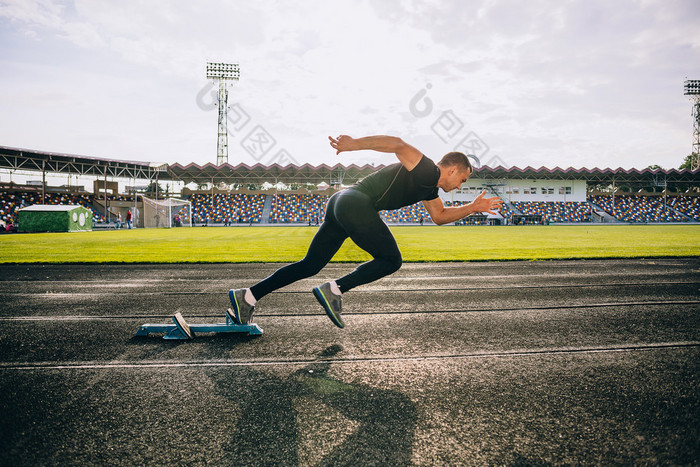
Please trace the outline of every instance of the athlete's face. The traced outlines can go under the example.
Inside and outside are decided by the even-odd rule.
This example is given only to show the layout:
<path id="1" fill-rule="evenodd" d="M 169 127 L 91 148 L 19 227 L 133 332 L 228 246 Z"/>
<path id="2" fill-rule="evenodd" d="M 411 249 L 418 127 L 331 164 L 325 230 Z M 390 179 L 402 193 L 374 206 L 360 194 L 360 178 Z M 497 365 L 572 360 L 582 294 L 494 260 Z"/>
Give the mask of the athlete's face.
<path id="1" fill-rule="evenodd" d="M 458 166 L 453 166 L 445 169 L 446 171 L 444 181 L 440 187 L 446 192 L 448 192 L 458 188 L 465 183 L 471 174 L 471 171 L 468 169 L 463 169 Z"/>

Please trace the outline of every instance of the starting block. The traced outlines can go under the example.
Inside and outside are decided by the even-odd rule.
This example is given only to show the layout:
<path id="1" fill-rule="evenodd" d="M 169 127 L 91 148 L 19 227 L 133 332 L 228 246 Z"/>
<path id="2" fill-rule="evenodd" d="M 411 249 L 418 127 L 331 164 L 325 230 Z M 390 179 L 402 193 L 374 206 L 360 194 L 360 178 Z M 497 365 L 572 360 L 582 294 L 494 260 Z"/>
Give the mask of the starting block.
<path id="1" fill-rule="evenodd" d="M 263 334 L 263 330 L 255 323 L 244 324 L 240 325 L 234 323 L 228 312 L 226 315 L 226 323 L 204 324 L 188 324 L 179 312 L 172 317 L 174 324 L 145 324 L 140 327 L 135 336 L 147 336 L 150 334 L 164 334 L 163 339 L 170 340 L 186 340 L 193 339 L 197 333 L 243 333 L 254 336 Z"/>

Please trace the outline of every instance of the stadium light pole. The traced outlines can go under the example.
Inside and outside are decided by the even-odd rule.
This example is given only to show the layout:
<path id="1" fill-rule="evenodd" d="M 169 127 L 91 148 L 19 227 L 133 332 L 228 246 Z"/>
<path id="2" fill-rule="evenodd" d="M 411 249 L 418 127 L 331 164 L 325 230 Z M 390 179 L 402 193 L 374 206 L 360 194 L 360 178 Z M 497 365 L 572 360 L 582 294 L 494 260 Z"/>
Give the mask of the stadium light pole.
<path id="1" fill-rule="evenodd" d="M 684 95 L 689 96 L 689 97 L 693 104 L 692 115 L 694 118 L 693 146 L 691 157 L 691 170 L 697 170 L 700 166 L 700 80 L 686 80 L 684 83 Z"/>
<path id="2" fill-rule="evenodd" d="M 219 85 L 217 100 L 218 112 L 218 128 L 217 151 L 217 167 L 229 162 L 228 161 L 227 106 L 228 91 L 227 87 L 231 81 L 238 81 L 240 76 L 239 64 L 231 64 L 207 62 L 206 66 L 207 78 L 217 81 Z"/>

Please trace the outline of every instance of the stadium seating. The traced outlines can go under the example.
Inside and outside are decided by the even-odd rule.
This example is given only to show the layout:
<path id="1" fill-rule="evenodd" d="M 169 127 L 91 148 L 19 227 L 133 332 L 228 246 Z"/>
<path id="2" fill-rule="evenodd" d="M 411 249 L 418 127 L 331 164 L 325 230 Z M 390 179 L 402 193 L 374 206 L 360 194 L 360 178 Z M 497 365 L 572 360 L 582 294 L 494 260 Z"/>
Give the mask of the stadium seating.
<path id="1" fill-rule="evenodd" d="M 322 222 L 325 214 L 325 208 L 329 198 L 327 195 L 309 194 L 276 194 L 272 196 L 271 210 L 269 221 L 272 223 L 312 223 L 314 224 Z"/>
<path id="2" fill-rule="evenodd" d="M 415 204 L 398 209 L 399 210 L 382 211 L 381 214 L 388 223 L 420 223 L 421 219 L 425 222 L 430 222 L 429 214 L 421 202 Z"/>
<path id="3" fill-rule="evenodd" d="M 265 195 L 259 194 L 194 194 L 189 198 L 192 204 L 193 220 L 194 223 L 260 223 L 262 219 L 262 213 L 265 201 Z"/>
<path id="4" fill-rule="evenodd" d="M 700 221 L 700 197 L 696 196 L 691 197 L 687 196 L 682 197 L 669 197 L 667 204 L 676 210 L 696 221 Z"/>
<path id="5" fill-rule="evenodd" d="M 623 222 L 686 222 L 692 220 L 700 223 L 700 196 L 668 196 L 664 205 L 664 197 L 617 195 L 613 206 L 612 197 L 596 195 L 588 197 L 588 202 L 548 202 L 542 201 L 512 202 L 512 206 L 526 216 L 541 217 L 543 223 L 550 222 L 583 223 L 590 222 L 594 204 Z M 194 223 L 262 223 L 266 194 L 223 193 L 219 194 L 194 194 L 190 196 Z M 269 223 L 314 223 L 322 221 L 329 195 L 323 194 L 312 194 L 278 193 L 271 196 Z M 42 202 L 41 194 L 34 191 L 0 192 L 0 220 L 9 223 L 17 223 L 17 209 Z M 77 194 L 48 192 L 43 202 L 47 204 L 71 204 L 83 206 L 93 211 L 93 224 L 105 222 L 105 218 L 93 208 L 95 201 L 102 201 L 102 197 L 89 194 Z M 429 214 L 421 202 L 397 210 L 382 211 L 381 215 L 389 223 L 410 223 L 431 222 Z M 464 225 L 489 224 L 482 216 L 471 216 L 457 223 Z M 500 210 L 501 216 L 511 220 L 514 212 L 505 205 Z M 108 198 L 115 201 L 134 201 L 119 194 Z M 180 214 L 184 223 L 190 223 L 185 211 Z M 462 202 L 445 202 L 447 206 L 464 204 Z M 532 222 L 532 218 L 527 222 L 524 218 L 521 223 Z"/>
<path id="6" fill-rule="evenodd" d="M 684 222 L 689 220 L 663 204 L 663 197 L 635 196 L 619 195 L 614 197 L 614 206 L 612 196 L 598 196 L 589 196 L 589 202 L 593 203 L 614 217 L 625 222 Z"/>
<path id="7" fill-rule="evenodd" d="M 509 208 L 507 204 L 503 204 L 501 210 L 500 208 L 499 212 L 504 218 L 512 218 L 514 212 Z"/>
<path id="8" fill-rule="evenodd" d="M 529 201 L 527 202 L 513 202 L 514 207 L 524 215 L 529 216 L 541 216 L 543 222 L 572 223 L 590 222 L 592 209 L 588 203 L 582 202 L 557 202 Z"/>

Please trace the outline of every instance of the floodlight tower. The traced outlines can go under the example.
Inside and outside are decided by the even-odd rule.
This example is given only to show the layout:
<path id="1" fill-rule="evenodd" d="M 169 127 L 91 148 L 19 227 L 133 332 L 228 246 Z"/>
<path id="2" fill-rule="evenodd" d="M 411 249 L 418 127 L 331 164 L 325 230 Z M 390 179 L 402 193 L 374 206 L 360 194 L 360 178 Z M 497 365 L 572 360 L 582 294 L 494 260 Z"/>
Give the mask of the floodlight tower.
<path id="1" fill-rule="evenodd" d="M 692 115 L 694 118 L 693 148 L 691 158 L 691 170 L 697 170 L 700 166 L 700 80 L 686 80 L 684 83 L 684 95 L 688 95 L 693 104 Z"/>
<path id="2" fill-rule="evenodd" d="M 217 152 L 217 166 L 228 163 L 228 144 L 227 121 L 227 104 L 228 92 L 227 87 L 231 81 L 239 81 L 240 72 L 238 64 L 231 64 L 207 62 L 206 69 L 208 78 L 218 81 L 219 86 L 217 102 L 218 110 L 218 129 Z"/>

